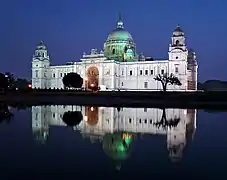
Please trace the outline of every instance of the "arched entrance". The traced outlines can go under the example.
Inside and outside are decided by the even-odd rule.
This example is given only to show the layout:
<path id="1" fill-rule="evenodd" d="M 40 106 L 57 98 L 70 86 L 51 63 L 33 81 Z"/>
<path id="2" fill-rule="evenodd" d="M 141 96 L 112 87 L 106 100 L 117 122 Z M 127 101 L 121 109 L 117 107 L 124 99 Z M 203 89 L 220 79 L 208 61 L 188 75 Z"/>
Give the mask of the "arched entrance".
<path id="1" fill-rule="evenodd" d="M 87 124 L 92 125 L 96 125 L 98 123 L 99 117 L 99 109 L 98 107 L 86 106 L 85 109 L 85 116 L 87 116 Z"/>
<path id="2" fill-rule="evenodd" d="M 97 67 L 93 66 L 91 67 L 89 67 L 87 71 L 87 77 L 86 88 L 88 89 L 97 90 L 99 86 L 99 71 Z"/>

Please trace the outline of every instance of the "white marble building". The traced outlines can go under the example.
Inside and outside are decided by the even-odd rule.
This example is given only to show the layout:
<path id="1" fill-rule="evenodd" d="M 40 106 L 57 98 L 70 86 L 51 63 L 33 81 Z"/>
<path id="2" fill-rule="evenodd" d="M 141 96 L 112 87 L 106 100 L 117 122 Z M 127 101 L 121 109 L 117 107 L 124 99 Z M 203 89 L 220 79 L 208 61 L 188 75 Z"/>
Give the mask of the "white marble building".
<path id="1" fill-rule="evenodd" d="M 33 132 L 37 139 L 44 141 L 48 138 L 49 132 L 49 128 L 52 126 L 66 126 L 62 119 L 65 112 L 72 111 L 78 111 L 82 113 L 83 119 L 75 130 L 81 131 L 82 135 L 91 139 L 92 142 L 98 140 L 102 141 L 106 134 L 110 134 L 116 132 L 124 132 L 136 134 L 148 134 L 166 136 L 167 142 L 167 147 L 171 160 L 177 160 L 181 159 L 188 135 L 191 136 L 194 134 L 196 127 L 196 110 L 178 109 L 167 109 L 164 111 L 160 109 L 146 108 L 123 108 L 119 109 L 110 107 L 86 107 L 70 105 L 64 106 L 60 105 L 58 106 L 36 106 L 32 107 L 32 126 Z M 160 121 L 163 115 L 163 112 L 165 112 L 167 122 L 171 121 L 171 119 L 175 119 L 179 118 L 180 120 L 176 127 L 171 128 L 169 127 L 165 128 L 161 126 L 159 127 L 154 124 Z M 177 151 L 173 151 L 174 148 L 177 148 Z"/>
<path id="2" fill-rule="evenodd" d="M 84 53 L 80 61 L 76 62 L 70 62 L 63 65 L 51 65 L 52 60 L 49 55 L 47 47 L 42 41 L 37 46 L 32 61 L 32 88 L 55 88 L 59 89 L 64 88 L 62 81 L 62 79 L 67 73 L 74 72 L 78 73 L 84 80 L 84 86 L 88 88 L 93 85 L 110 89 L 138 90 L 157 90 L 162 89 L 161 83 L 154 80 L 154 78 L 157 74 L 172 73 L 180 79 L 182 86 L 169 85 L 166 90 L 197 90 L 197 69 L 198 67 L 196 59 L 195 52 L 187 49 L 184 33 L 179 26 L 173 32 L 169 46 L 168 54 L 169 58 L 158 60 L 146 57 L 142 53 L 137 54 L 136 49 L 136 45 L 130 33 L 124 29 L 123 23 L 120 18 L 117 23 L 117 27 L 109 34 L 106 41 L 105 40 L 103 51 L 99 51 L 96 49 L 92 49 L 90 54 Z"/>

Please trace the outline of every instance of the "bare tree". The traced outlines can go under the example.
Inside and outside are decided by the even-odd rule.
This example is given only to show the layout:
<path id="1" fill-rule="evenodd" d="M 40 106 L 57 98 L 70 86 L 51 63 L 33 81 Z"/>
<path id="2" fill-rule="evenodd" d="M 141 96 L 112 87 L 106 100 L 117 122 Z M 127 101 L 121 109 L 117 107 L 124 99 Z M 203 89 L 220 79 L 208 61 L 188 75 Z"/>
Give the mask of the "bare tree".
<path id="1" fill-rule="evenodd" d="M 154 79 L 154 80 L 159 81 L 161 82 L 163 89 L 164 93 L 165 91 L 166 93 L 167 87 L 168 84 L 181 86 L 182 84 L 178 78 L 179 77 L 174 76 L 172 73 L 169 75 L 166 73 L 162 74 L 158 74 Z"/>
<path id="2" fill-rule="evenodd" d="M 166 116 L 166 112 L 165 108 L 161 110 L 163 110 L 163 111 L 161 120 L 157 122 L 153 123 L 155 127 L 159 128 L 160 127 L 161 127 L 166 130 L 168 128 L 166 127 L 172 128 L 177 126 L 180 120 L 180 118 L 169 119 L 167 120 Z"/>

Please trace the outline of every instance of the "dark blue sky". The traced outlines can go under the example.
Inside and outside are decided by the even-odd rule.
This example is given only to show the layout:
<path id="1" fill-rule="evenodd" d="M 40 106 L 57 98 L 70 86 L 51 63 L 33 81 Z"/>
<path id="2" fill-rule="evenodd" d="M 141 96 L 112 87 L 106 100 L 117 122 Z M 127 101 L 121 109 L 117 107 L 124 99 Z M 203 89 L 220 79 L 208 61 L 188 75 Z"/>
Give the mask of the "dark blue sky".
<path id="1" fill-rule="evenodd" d="M 192 48 L 196 51 L 199 65 L 199 80 L 202 81 L 209 79 L 220 79 L 225 80 L 227 76 L 226 70 L 227 62 L 227 0 L 221 0 L 210 1 L 200 0 L 139 0 L 116 0 L 112 1 L 106 0 L 24 0 L 2 0 L 0 7 L 0 19 L 1 23 L 0 34 L 0 44 L 1 64 L 0 71 L 9 71 L 15 73 L 16 76 L 30 78 L 31 64 L 31 59 L 35 46 L 42 39 L 48 46 L 52 60 L 52 64 L 61 64 L 70 61 L 78 61 L 84 51 L 89 52 L 91 48 L 103 49 L 103 44 L 109 33 L 115 26 L 119 11 L 121 12 L 125 27 L 132 35 L 137 45 L 137 50 L 144 52 L 145 55 L 157 58 L 168 58 L 168 46 L 172 32 L 178 23 L 186 33 L 188 46 Z"/>

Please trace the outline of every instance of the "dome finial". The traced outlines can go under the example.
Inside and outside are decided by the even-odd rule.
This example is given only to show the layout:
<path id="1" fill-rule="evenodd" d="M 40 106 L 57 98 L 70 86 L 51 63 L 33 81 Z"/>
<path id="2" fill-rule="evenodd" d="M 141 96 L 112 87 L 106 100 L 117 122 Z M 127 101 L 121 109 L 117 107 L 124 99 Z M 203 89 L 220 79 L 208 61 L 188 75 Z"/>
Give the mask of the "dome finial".
<path id="1" fill-rule="evenodd" d="M 118 17 L 117 26 L 118 29 L 123 29 L 124 28 L 123 25 L 122 17 L 120 13 L 119 13 Z"/>
<path id="2" fill-rule="evenodd" d="M 122 21 L 121 13 L 119 11 L 118 17 L 118 21 Z"/>
<path id="3" fill-rule="evenodd" d="M 176 28 L 175 28 L 174 32 L 182 32 L 183 34 L 183 31 L 180 26 L 180 24 L 177 24 Z"/>

